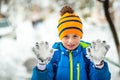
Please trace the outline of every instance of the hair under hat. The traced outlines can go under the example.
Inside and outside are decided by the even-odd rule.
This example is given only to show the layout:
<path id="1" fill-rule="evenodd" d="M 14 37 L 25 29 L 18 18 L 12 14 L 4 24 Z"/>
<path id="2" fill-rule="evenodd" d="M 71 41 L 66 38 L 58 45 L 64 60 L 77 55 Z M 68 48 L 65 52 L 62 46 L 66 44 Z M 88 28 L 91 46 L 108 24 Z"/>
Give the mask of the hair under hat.
<path id="1" fill-rule="evenodd" d="M 82 24 L 81 20 L 78 15 L 74 14 L 74 10 L 69 6 L 65 6 L 60 10 L 60 14 L 61 16 L 58 22 L 58 26 L 57 27 L 60 40 L 62 40 L 63 37 L 69 34 L 74 34 L 78 35 L 82 38 L 83 33 L 82 28 L 83 25 Z"/>

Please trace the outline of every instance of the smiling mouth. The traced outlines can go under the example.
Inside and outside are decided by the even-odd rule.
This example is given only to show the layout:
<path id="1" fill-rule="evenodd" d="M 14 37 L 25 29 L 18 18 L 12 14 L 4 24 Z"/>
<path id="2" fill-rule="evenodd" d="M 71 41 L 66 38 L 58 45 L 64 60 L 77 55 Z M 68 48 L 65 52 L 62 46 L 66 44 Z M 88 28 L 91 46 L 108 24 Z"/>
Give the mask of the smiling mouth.
<path id="1" fill-rule="evenodd" d="M 68 47 L 74 47 L 74 45 L 68 45 Z"/>

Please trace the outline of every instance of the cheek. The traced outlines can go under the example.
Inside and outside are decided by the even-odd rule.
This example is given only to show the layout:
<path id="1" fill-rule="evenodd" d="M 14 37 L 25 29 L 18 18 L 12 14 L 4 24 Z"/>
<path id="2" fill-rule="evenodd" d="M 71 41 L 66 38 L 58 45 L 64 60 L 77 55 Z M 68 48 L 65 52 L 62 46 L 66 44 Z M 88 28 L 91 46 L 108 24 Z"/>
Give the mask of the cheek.
<path id="1" fill-rule="evenodd" d="M 80 43 L 80 41 L 75 41 L 76 46 L 78 46 Z"/>
<path id="2" fill-rule="evenodd" d="M 81 39 L 78 39 L 74 40 L 74 42 L 77 46 L 78 43 L 79 46 L 80 40 Z"/>
<path id="3" fill-rule="evenodd" d="M 67 47 L 69 40 L 67 39 L 63 39 L 62 42 L 63 46 L 66 47 Z"/>
<path id="4" fill-rule="evenodd" d="M 80 42 L 80 38 L 77 38 L 73 40 L 76 42 Z"/>
<path id="5" fill-rule="evenodd" d="M 68 41 L 67 40 L 63 40 L 62 43 L 65 45 L 67 45 Z"/>

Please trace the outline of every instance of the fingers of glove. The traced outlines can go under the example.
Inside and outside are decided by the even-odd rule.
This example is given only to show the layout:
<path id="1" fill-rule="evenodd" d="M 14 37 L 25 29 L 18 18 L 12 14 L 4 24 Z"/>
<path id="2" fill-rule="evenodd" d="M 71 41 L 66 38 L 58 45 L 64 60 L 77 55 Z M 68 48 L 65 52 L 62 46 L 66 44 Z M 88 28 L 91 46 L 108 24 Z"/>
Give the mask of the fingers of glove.
<path id="1" fill-rule="evenodd" d="M 92 41 L 92 45 L 95 46 L 97 44 L 101 43 L 101 40 L 99 39 Z"/>
<path id="2" fill-rule="evenodd" d="M 35 47 L 32 48 L 32 50 L 37 57 L 39 53 L 39 47 L 40 49 L 39 44 L 37 41 L 35 44 Z"/>
<path id="3" fill-rule="evenodd" d="M 49 44 L 46 40 L 45 45 L 46 49 L 50 48 L 49 47 Z"/>
<path id="4" fill-rule="evenodd" d="M 53 53 L 53 49 L 50 49 L 49 44 L 47 41 L 45 42 L 40 43 L 40 46 L 42 51 L 45 50 L 47 54 L 49 53 Z M 48 52 L 47 53 L 47 51 L 48 51 Z"/>
<path id="5" fill-rule="evenodd" d="M 108 51 L 110 47 L 110 45 L 108 45 L 106 41 L 103 41 L 103 44 L 106 50 Z"/>
<path id="6" fill-rule="evenodd" d="M 46 41 L 44 44 L 46 49 L 48 49 L 51 54 L 53 53 L 53 49 L 50 49 L 49 47 L 49 43 Z"/>
<path id="7" fill-rule="evenodd" d="M 39 45 L 43 45 L 44 43 L 42 40 L 39 44 Z"/>
<path id="8" fill-rule="evenodd" d="M 37 58 L 41 60 L 42 62 L 42 55 L 41 57 L 42 52 L 41 51 L 43 50 L 44 42 L 42 40 L 40 43 L 36 42 L 35 45 L 36 46 L 32 48 L 34 49 L 32 49 Z"/>
<path id="9" fill-rule="evenodd" d="M 86 48 L 88 54 L 90 54 L 91 50 L 90 52 L 90 48 Z"/>
<path id="10" fill-rule="evenodd" d="M 38 49 L 40 48 L 40 46 L 38 42 L 35 43 L 35 48 Z"/>
<path id="11" fill-rule="evenodd" d="M 98 50 L 99 46 L 101 42 L 101 40 L 99 39 L 95 40 L 97 41 L 92 41 L 91 46 L 94 50 Z"/>
<path id="12" fill-rule="evenodd" d="M 33 50 L 34 54 L 38 57 L 36 58 L 40 58 L 41 61 L 44 60 L 49 57 L 52 57 L 53 51 L 54 50 L 49 48 L 49 44 L 50 43 L 41 41 L 40 43 L 36 42 L 35 47 L 33 47 Z"/>
<path id="13" fill-rule="evenodd" d="M 94 41 L 91 42 L 91 47 L 94 48 L 95 48 L 96 42 Z"/>
<path id="14" fill-rule="evenodd" d="M 93 48 L 87 48 L 86 51 L 87 49 L 87 54 L 92 57 L 93 57 L 91 50 Z"/>
<path id="15" fill-rule="evenodd" d="M 38 46 L 38 48 L 43 48 L 48 49 L 49 48 L 49 44 L 46 40 L 45 42 L 41 41 Z"/>
<path id="16" fill-rule="evenodd" d="M 37 48 L 42 49 L 43 45 L 44 47 L 44 42 L 42 40 L 38 45 L 39 47 Z"/>
<path id="17" fill-rule="evenodd" d="M 37 52 L 44 49 L 48 49 L 49 47 L 49 46 L 48 42 L 44 42 L 42 40 L 39 44 L 38 42 L 35 43 L 35 47 L 33 49 L 34 53 L 36 51 Z"/>
<path id="18" fill-rule="evenodd" d="M 37 58 L 39 56 L 38 52 L 36 50 L 34 46 L 32 49 L 33 52 L 36 56 Z"/>
<path id="19" fill-rule="evenodd" d="M 51 49 L 50 51 L 50 55 L 52 58 L 53 54 L 53 49 Z"/>
<path id="20" fill-rule="evenodd" d="M 110 45 L 106 45 L 105 47 L 107 51 L 110 49 Z"/>
<path id="21" fill-rule="evenodd" d="M 101 41 L 102 40 L 98 39 L 97 38 L 96 43 L 95 49 L 98 50 L 101 46 Z"/>
<path id="22" fill-rule="evenodd" d="M 101 41 L 105 44 L 106 44 L 106 41 L 105 40 Z"/>
<path id="23" fill-rule="evenodd" d="M 96 41 L 97 45 L 99 43 L 101 43 L 101 41 L 102 40 L 98 39 Z"/>
<path id="24" fill-rule="evenodd" d="M 35 50 L 35 49 L 36 48 L 32 47 L 32 50 L 36 55 Z"/>
<path id="25" fill-rule="evenodd" d="M 98 39 L 94 42 L 95 46 L 94 44 L 94 50 L 96 50 L 96 51 L 100 49 L 101 47 L 101 49 L 105 47 L 106 45 L 106 41 L 102 41 L 99 39 Z"/>

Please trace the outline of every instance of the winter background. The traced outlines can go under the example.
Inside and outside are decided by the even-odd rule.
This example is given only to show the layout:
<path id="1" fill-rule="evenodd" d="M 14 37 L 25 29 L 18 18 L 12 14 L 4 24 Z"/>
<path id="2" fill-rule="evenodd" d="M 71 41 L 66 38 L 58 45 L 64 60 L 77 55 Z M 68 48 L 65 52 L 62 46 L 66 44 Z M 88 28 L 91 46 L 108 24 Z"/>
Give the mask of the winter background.
<path id="1" fill-rule="evenodd" d="M 115 62 L 118 63 L 118 56 L 114 42 L 113 36 L 108 24 L 105 18 L 103 9 L 102 4 L 96 0 L 1 0 L 1 13 L 7 16 L 7 18 L 11 24 L 9 26 L 11 27 L 6 30 L 5 31 L 6 27 L 2 32 L 2 28 L 0 26 L 0 80 L 30 80 L 32 71 L 32 68 L 36 65 L 36 61 L 35 56 L 32 51 L 32 47 L 34 46 L 35 42 L 46 41 L 48 41 L 50 44 L 51 47 L 54 42 L 59 41 L 59 40 L 57 32 L 57 22 L 60 16 L 59 17 L 59 12 L 61 8 L 64 4 L 70 4 L 74 8 L 76 13 L 80 16 L 83 22 L 84 28 L 84 35 L 82 40 L 89 42 L 90 42 L 97 39 L 106 40 L 107 42 L 111 47 L 109 51 L 106 56 L 106 57 Z M 120 0 L 110 0 L 112 4 L 112 8 L 111 9 L 114 13 L 114 21 L 119 39 L 120 40 L 120 14 Z M 120 80 L 120 73 L 119 75 L 120 68 L 108 62 L 109 67 L 111 74 L 112 75 L 111 80 Z M 4 35 L 6 33 L 10 33 L 6 35 Z"/>

